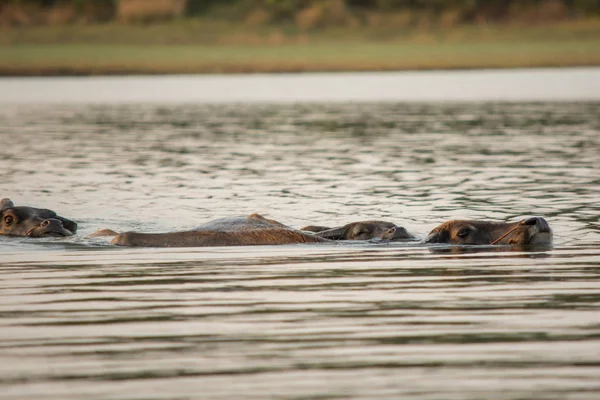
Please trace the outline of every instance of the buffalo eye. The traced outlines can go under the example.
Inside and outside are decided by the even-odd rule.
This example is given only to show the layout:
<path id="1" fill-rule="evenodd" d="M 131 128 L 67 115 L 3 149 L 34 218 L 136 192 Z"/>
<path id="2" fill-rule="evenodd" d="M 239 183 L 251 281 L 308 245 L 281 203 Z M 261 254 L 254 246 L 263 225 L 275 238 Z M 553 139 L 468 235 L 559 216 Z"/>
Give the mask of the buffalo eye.
<path id="1" fill-rule="evenodd" d="M 9 225 L 13 223 L 14 219 L 12 216 L 8 215 L 4 217 L 4 221 L 6 225 Z"/>
<path id="2" fill-rule="evenodd" d="M 470 233 L 471 232 L 469 228 L 462 228 L 457 232 L 457 236 L 460 238 L 464 238 L 467 237 Z"/>

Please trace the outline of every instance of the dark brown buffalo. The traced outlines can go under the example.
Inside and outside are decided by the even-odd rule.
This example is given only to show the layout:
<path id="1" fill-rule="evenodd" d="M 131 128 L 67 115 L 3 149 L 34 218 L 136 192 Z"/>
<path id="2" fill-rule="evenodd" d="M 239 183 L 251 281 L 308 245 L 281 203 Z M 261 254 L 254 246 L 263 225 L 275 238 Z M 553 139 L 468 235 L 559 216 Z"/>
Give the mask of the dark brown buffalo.
<path id="1" fill-rule="evenodd" d="M 395 240 L 410 239 L 414 237 L 404 228 L 398 226 L 393 223 L 384 221 L 360 221 L 347 224 L 341 227 L 331 228 L 320 226 L 308 226 L 301 228 L 301 230 L 315 232 L 316 236 L 332 240 L 367 240 L 377 238 L 384 240 Z"/>
<path id="2" fill-rule="evenodd" d="M 121 246 L 144 247 L 185 247 L 230 246 L 269 245 L 326 242 L 329 240 L 291 228 L 276 221 L 265 218 L 258 214 L 253 214 L 247 217 L 231 218 L 223 218 L 212 221 L 200 226 L 194 230 L 168 233 L 148 233 L 128 232 L 117 234 L 113 231 L 107 230 L 98 231 L 90 236 L 108 236 L 117 235 L 110 243 Z"/>
<path id="3" fill-rule="evenodd" d="M 59 216 L 53 210 L 35 208 L 26 206 L 15 206 L 13 202 L 9 199 L 2 199 L 0 202 L 0 235 L 30 237 L 57 236 L 71 236 L 77 231 L 77 224 L 69 219 Z"/>
<path id="4" fill-rule="evenodd" d="M 520 221 L 511 223 L 469 220 L 453 220 L 445 222 L 432 230 L 426 240 L 426 243 L 442 243 L 472 245 L 493 245 L 497 244 L 508 245 L 521 245 L 550 244 L 552 241 L 552 232 L 546 220 L 538 217 L 524 219 Z"/>

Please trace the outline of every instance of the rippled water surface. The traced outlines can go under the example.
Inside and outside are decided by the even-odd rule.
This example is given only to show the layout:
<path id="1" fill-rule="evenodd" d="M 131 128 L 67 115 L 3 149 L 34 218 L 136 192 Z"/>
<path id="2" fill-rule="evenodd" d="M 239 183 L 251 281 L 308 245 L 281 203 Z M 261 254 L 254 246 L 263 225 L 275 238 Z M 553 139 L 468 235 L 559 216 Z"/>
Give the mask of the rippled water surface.
<path id="1" fill-rule="evenodd" d="M 0 197 L 10 197 L 18 204 L 48 207 L 79 222 L 80 231 L 74 238 L 37 240 L 0 237 L 0 394 L 12 399 L 190 399 L 194 398 L 363 399 L 387 398 L 442 399 L 597 399 L 600 392 L 600 103 L 480 103 L 201 104 L 5 105 L 0 110 Z M 502 247 L 471 249 L 426 246 L 419 243 L 365 243 L 177 249 L 131 249 L 110 247 L 104 238 L 89 239 L 84 236 L 100 228 L 154 232 L 190 229 L 213 218 L 258 212 L 290 225 L 339 224 L 364 219 L 383 219 L 398 223 L 421 238 L 445 219 L 464 217 L 511 221 L 529 215 L 543 215 L 555 231 L 554 248 L 532 251 Z"/>

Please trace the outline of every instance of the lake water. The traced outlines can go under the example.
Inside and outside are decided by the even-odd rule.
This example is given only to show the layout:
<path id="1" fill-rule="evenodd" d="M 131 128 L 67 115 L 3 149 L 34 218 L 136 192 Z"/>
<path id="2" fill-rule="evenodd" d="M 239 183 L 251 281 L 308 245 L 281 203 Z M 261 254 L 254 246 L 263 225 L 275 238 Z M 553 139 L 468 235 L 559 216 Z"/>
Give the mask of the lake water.
<path id="1" fill-rule="evenodd" d="M 0 237 L 0 398 L 21 399 L 395 399 L 597 399 L 600 395 L 600 111 L 600 69 L 344 75 L 294 75 L 231 77 L 0 79 L 0 197 L 11 197 L 17 204 L 48 207 L 79 222 L 80 232 L 73 238 L 24 239 Z M 513 220 L 532 215 L 544 216 L 556 232 L 552 249 L 528 252 L 504 247 L 473 249 L 405 243 L 365 243 L 173 249 L 127 249 L 108 246 L 103 238 L 88 239 L 84 236 L 100 228 L 154 232 L 190 229 L 213 218 L 244 215 L 255 211 L 295 227 L 309 224 L 338 224 L 365 219 L 383 219 L 397 223 L 422 238 L 433 228 L 450 217 Z M 329 91 L 333 82 L 348 94 L 345 100 Z M 366 81 L 380 82 L 381 102 Z M 415 79 L 425 84 L 419 88 L 402 85 Z"/>

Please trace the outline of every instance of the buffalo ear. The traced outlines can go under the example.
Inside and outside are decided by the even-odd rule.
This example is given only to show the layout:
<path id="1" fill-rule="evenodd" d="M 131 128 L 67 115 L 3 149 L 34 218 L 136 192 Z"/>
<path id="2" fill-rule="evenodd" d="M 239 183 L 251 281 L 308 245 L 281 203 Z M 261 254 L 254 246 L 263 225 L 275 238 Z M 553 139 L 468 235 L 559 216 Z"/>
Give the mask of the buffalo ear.
<path id="1" fill-rule="evenodd" d="M 56 219 L 60 220 L 65 228 L 71 232 L 74 233 L 76 233 L 77 229 L 77 223 L 76 223 L 73 221 L 63 217 L 57 216 Z"/>
<path id="2" fill-rule="evenodd" d="M 396 235 L 397 229 L 396 227 L 391 227 L 393 228 L 388 229 L 383 236 L 384 237 L 390 239 L 388 240 L 394 239 Z"/>
<path id="3" fill-rule="evenodd" d="M 7 198 L 3 198 L 5 199 L 0 200 L 0 210 L 2 210 L 15 207 L 13 202 L 9 199 Z"/>

